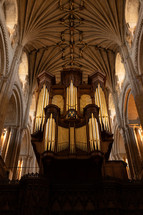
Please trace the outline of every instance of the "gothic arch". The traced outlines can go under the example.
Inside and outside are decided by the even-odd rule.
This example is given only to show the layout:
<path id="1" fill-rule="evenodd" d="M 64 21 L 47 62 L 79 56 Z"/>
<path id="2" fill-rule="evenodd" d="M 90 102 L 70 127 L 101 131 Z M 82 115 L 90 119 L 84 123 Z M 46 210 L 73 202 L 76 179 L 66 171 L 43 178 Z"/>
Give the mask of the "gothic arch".
<path id="1" fill-rule="evenodd" d="M 7 124 L 7 125 L 11 122 L 13 122 L 13 126 L 20 126 L 22 125 L 23 115 L 23 108 L 22 99 L 19 87 L 16 85 L 14 85 L 11 97 L 10 96 L 9 104 L 7 110 L 7 112 L 5 120 L 5 124 Z"/>
<path id="2" fill-rule="evenodd" d="M 17 124 L 18 126 L 22 126 L 23 120 L 23 102 L 20 87 L 15 84 L 14 83 L 13 90 L 13 94 L 16 98 L 17 104 Z"/>

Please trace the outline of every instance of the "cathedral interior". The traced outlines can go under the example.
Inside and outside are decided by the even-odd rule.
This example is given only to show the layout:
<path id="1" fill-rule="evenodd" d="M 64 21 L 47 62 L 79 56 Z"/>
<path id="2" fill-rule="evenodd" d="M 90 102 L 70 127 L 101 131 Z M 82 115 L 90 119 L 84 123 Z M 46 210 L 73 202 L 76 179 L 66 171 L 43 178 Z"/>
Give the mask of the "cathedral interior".
<path id="1" fill-rule="evenodd" d="M 104 215 L 143 215 L 143 154 L 143 15 L 143 0 L 0 0 L 0 215 L 6 215 Z"/>

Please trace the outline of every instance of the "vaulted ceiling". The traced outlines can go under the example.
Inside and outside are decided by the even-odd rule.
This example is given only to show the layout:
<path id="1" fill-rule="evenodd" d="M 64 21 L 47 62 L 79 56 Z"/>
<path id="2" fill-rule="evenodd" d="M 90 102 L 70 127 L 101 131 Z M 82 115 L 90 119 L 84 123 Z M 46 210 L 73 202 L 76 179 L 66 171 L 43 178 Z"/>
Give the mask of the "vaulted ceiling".
<path id="1" fill-rule="evenodd" d="M 83 77 L 84 81 L 87 81 L 87 77 L 92 74 L 97 70 L 105 73 L 110 82 L 112 82 L 114 78 L 115 54 L 118 48 L 124 41 L 124 16 L 125 0 L 17 0 L 18 4 L 19 22 L 19 30 L 20 42 L 24 47 L 29 56 L 30 76 L 31 81 L 34 81 L 38 74 L 44 70 L 46 70 L 50 73 L 56 76 L 56 81 L 60 82 L 60 71 L 64 68 L 80 68 L 83 72 Z"/>

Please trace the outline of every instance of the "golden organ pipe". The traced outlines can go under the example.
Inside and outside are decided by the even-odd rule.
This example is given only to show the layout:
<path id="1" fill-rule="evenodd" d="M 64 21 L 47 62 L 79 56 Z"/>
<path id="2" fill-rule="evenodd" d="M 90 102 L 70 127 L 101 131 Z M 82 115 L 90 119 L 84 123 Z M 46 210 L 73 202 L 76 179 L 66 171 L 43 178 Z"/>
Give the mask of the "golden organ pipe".
<path id="1" fill-rule="evenodd" d="M 77 87 L 75 88 L 76 90 L 76 111 L 77 109 Z"/>
<path id="2" fill-rule="evenodd" d="M 43 91 L 42 99 L 41 112 L 41 123 L 42 121 L 43 113 L 44 109 L 42 108 L 44 108 L 44 104 L 45 92 L 45 88 L 46 86 L 44 84 Z"/>
<path id="3" fill-rule="evenodd" d="M 47 128 L 46 141 L 46 150 L 50 149 L 49 148 L 49 137 L 48 139 L 49 135 L 49 128 L 50 118 L 48 118 L 47 123 Z"/>
<path id="4" fill-rule="evenodd" d="M 93 147 L 92 136 L 92 130 L 91 117 L 89 120 L 89 139 L 90 143 L 90 147 L 93 151 Z"/>
<path id="5" fill-rule="evenodd" d="M 98 146 L 98 150 L 100 150 L 100 140 L 99 129 L 97 120 L 96 118 L 96 122 L 97 134 L 97 138 Z"/>
<path id="6" fill-rule="evenodd" d="M 100 107 L 98 94 L 98 90 L 96 88 L 96 94 L 95 92 L 96 96 L 97 106 Z M 101 126 L 102 129 L 102 125 L 101 112 L 101 107 L 99 110 L 99 118 Z"/>
<path id="7" fill-rule="evenodd" d="M 93 138 L 94 148 L 96 148 L 96 136 L 95 123 L 93 113 L 92 114 L 92 128 Z"/>
<path id="8" fill-rule="evenodd" d="M 67 94 L 66 99 L 67 97 L 66 102 L 66 110 L 73 109 L 77 110 L 77 89 L 73 84 L 73 82 L 72 79 L 69 88 L 68 86 L 66 92 Z"/>
<path id="9" fill-rule="evenodd" d="M 54 151 L 55 141 L 55 119 L 53 119 L 52 126 L 52 145 L 51 150 Z"/>
<path id="10" fill-rule="evenodd" d="M 74 104 L 73 101 L 74 92 L 73 87 L 73 82 L 71 80 L 71 107 L 72 109 Z"/>
<path id="11" fill-rule="evenodd" d="M 48 147 L 50 151 L 51 140 L 52 128 L 52 114 L 50 115 L 49 126 L 49 133 L 48 138 L 49 146 Z"/>
<path id="12" fill-rule="evenodd" d="M 102 107 L 100 94 L 100 90 L 99 89 L 100 85 L 98 83 L 98 93 L 99 101 L 99 105 L 101 113 L 101 119 L 103 115 L 102 114 Z"/>

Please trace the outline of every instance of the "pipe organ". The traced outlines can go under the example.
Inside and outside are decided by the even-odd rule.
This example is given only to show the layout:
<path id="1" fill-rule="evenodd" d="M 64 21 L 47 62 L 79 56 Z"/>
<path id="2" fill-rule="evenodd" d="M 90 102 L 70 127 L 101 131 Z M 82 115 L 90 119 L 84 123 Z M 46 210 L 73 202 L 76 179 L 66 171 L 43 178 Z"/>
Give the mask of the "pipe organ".
<path id="1" fill-rule="evenodd" d="M 45 156 L 49 156 L 49 153 L 53 153 L 59 156 L 73 156 L 79 154 L 88 155 L 92 153 L 98 153 L 102 158 L 102 154 L 105 154 L 106 159 L 108 159 L 110 154 L 112 139 L 112 134 L 109 133 L 110 129 L 107 108 L 106 101 L 103 89 L 103 84 L 100 77 L 96 75 L 89 77 L 88 84 L 82 83 L 82 72 L 78 70 L 65 70 L 61 72 L 61 84 L 56 84 L 52 81 L 53 77 L 46 72 L 39 76 L 39 93 L 37 105 L 37 109 L 35 121 L 35 131 L 32 135 L 32 143 L 38 160 L 42 157 L 46 160 Z M 60 108 L 62 106 L 56 100 L 59 96 L 63 97 L 63 104 L 62 112 Z M 80 106 L 80 99 L 82 99 L 82 109 Z M 84 103 L 83 98 L 87 98 Z M 47 76 L 48 78 L 48 85 L 47 82 Z"/>
<path id="2" fill-rule="evenodd" d="M 45 151 L 48 150 L 54 151 L 55 145 L 55 119 L 53 117 L 52 113 L 51 113 L 49 118 L 47 120 L 45 130 Z"/>
<path id="3" fill-rule="evenodd" d="M 68 112 L 69 109 L 73 109 L 77 110 L 77 89 L 74 85 L 72 80 L 71 79 L 70 85 L 71 86 L 67 87 L 66 92 L 67 96 L 66 94 L 66 109 Z"/>
<path id="4" fill-rule="evenodd" d="M 97 120 L 94 116 L 92 112 L 91 118 L 89 120 L 89 135 L 90 147 L 91 151 L 98 150 L 100 150 L 100 139 L 99 126 Z"/>
<path id="5" fill-rule="evenodd" d="M 35 131 L 37 131 L 41 129 L 43 130 L 43 127 L 45 118 L 44 109 L 49 103 L 49 92 L 45 84 L 44 84 L 42 88 L 39 93 L 38 97 L 37 108 L 35 123 Z"/>
<path id="6" fill-rule="evenodd" d="M 99 118 L 101 126 L 101 129 L 104 130 L 110 131 L 109 120 L 107 108 L 105 97 L 104 91 L 102 89 L 99 83 L 98 84 L 98 85 L 95 91 L 95 104 L 100 108 L 99 111 Z"/>

